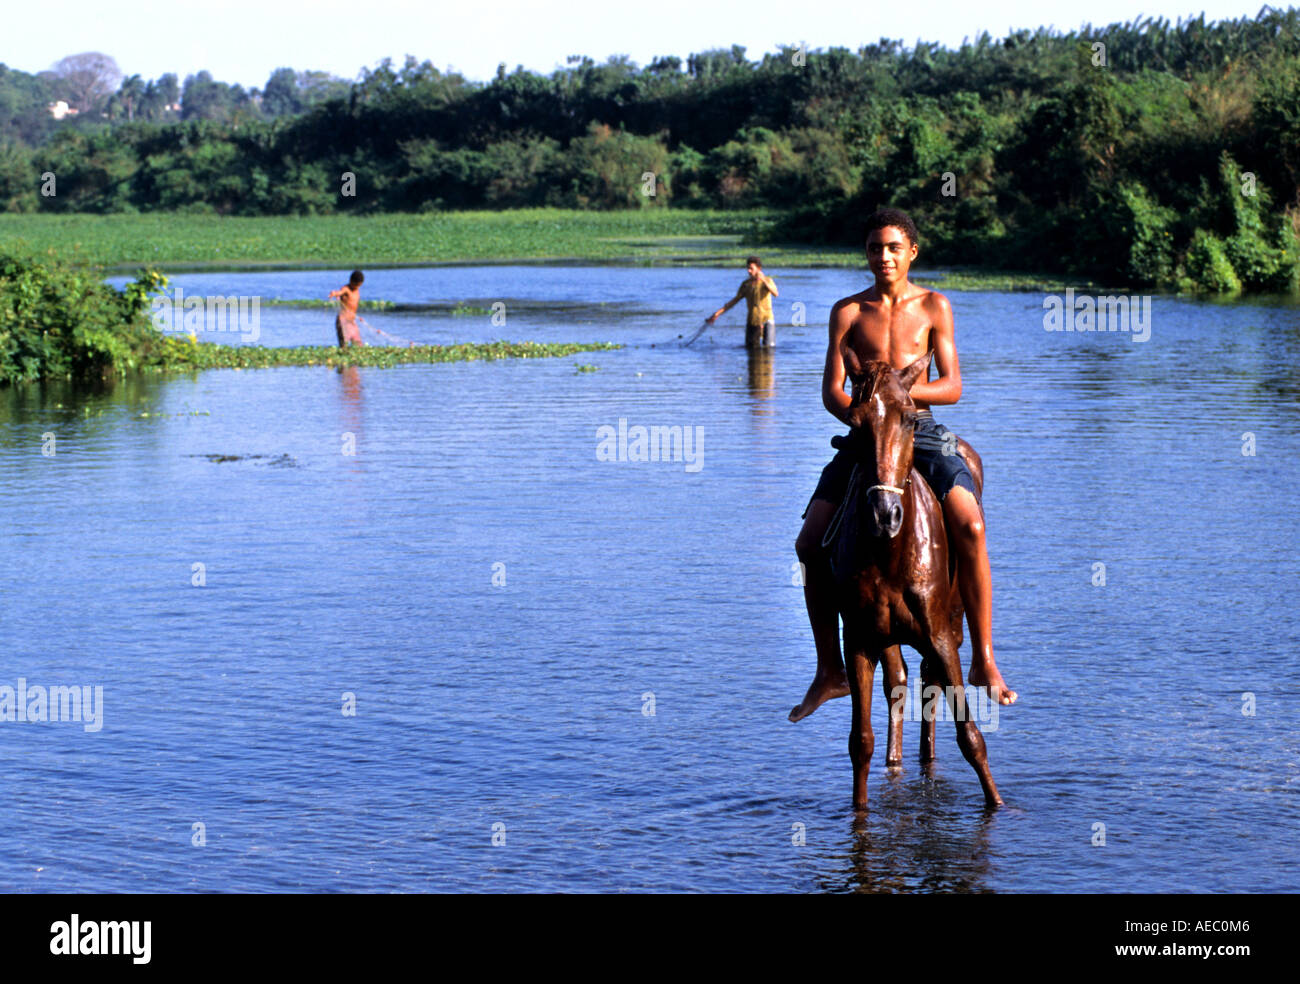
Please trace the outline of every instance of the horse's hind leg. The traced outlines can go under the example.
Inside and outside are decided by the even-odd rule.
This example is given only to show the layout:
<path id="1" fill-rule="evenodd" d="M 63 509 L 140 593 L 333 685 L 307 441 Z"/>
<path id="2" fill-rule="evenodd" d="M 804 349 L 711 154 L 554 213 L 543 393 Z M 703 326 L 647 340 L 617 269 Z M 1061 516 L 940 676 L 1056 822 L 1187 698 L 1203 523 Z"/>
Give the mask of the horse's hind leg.
<path id="1" fill-rule="evenodd" d="M 886 763 L 886 768 L 899 768 L 902 764 L 903 725 L 907 696 L 907 668 L 898 645 L 885 647 L 883 654 L 882 690 L 889 709 L 889 721 Z"/>
<path id="2" fill-rule="evenodd" d="M 852 702 L 852 718 L 848 747 L 854 775 L 853 794 L 853 805 L 856 810 L 865 810 L 867 805 L 867 780 L 870 762 L 874 747 L 874 735 L 870 721 L 874 664 L 869 658 L 861 639 L 850 641 L 846 630 L 845 648 L 846 666 Z"/>
<path id="3" fill-rule="evenodd" d="M 972 711 L 965 697 L 957 646 L 950 636 L 932 639 L 933 650 L 926 655 L 926 661 L 934 660 L 932 670 L 937 676 L 956 725 L 958 745 L 966 761 L 974 768 L 983 789 L 986 806 L 1000 806 L 1003 802 L 992 777 L 988 762 L 985 742 L 973 718 Z"/>

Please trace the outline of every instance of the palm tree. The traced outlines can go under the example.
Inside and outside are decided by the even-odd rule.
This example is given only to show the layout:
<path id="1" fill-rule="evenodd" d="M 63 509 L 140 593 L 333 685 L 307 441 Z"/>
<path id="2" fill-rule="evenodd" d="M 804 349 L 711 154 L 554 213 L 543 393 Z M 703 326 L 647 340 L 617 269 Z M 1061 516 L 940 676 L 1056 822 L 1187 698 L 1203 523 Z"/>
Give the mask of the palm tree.
<path id="1" fill-rule="evenodd" d="M 136 113 L 143 103 L 146 93 L 146 87 L 142 78 L 138 73 L 125 79 L 122 83 L 117 94 L 118 101 L 125 111 L 128 121 L 133 121 Z"/>

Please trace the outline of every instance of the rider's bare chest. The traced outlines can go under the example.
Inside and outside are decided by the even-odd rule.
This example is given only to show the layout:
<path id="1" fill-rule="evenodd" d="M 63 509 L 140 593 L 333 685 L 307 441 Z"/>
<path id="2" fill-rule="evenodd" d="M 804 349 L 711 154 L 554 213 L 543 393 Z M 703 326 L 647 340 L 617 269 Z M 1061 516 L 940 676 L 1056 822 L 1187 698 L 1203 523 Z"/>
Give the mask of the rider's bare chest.
<path id="1" fill-rule="evenodd" d="M 889 362 L 895 369 L 903 369 L 929 350 L 932 324 L 929 318 L 910 312 L 897 312 L 892 315 L 873 311 L 855 320 L 851 329 L 846 335 L 845 342 L 863 362 L 879 360 Z"/>

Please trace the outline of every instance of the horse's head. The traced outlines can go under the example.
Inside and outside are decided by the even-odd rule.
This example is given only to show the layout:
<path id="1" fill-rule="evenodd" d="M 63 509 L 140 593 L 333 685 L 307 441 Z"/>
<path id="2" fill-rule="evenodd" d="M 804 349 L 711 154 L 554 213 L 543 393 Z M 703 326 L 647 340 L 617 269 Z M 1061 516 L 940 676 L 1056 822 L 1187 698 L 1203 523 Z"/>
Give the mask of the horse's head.
<path id="1" fill-rule="evenodd" d="M 901 370 L 895 370 L 885 361 L 872 361 L 863 365 L 852 351 L 847 350 L 846 361 L 852 383 L 852 401 L 847 420 L 864 448 L 874 451 L 874 482 L 865 492 L 869 527 L 873 535 L 893 538 L 900 532 L 903 522 L 902 495 L 913 464 L 913 431 L 917 419 L 915 406 L 909 394 L 912 385 L 928 368 L 932 356 L 929 352 Z M 864 454 L 863 466 L 872 467 Z"/>

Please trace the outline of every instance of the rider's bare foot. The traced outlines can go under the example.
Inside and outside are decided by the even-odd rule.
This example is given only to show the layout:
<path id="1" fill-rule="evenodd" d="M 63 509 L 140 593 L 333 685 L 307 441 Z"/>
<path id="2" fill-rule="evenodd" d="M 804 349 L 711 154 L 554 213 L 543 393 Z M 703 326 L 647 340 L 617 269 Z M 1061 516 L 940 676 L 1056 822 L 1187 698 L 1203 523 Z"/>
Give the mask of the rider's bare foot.
<path id="1" fill-rule="evenodd" d="M 797 722 L 810 715 L 826 701 L 850 695 L 850 689 L 845 672 L 841 669 L 837 674 L 825 675 L 819 671 L 800 704 L 793 708 L 789 715 L 789 722 Z"/>
<path id="2" fill-rule="evenodd" d="M 1008 706 L 1015 703 L 1018 698 L 1018 693 L 1008 687 L 996 665 L 990 665 L 978 660 L 973 660 L 967 681 L 973 686 L 985 688 L 991 696 L 998 700 L 1000 705 Z"/>

